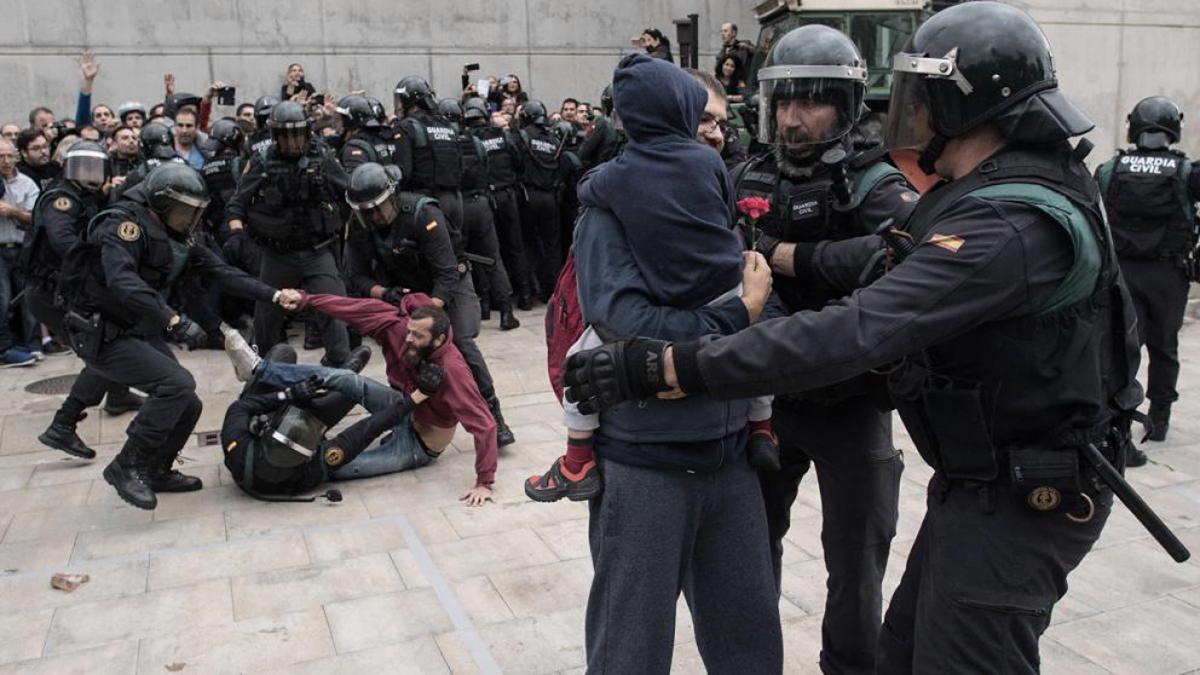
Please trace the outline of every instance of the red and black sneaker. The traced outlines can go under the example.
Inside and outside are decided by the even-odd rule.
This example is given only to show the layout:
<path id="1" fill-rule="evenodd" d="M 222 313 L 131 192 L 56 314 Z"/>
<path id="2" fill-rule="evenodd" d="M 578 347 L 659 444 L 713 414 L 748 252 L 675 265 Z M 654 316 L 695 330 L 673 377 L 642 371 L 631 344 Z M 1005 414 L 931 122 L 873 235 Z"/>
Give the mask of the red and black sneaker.
<path id="1" fill-rule="evenodd" d="M 524 487 L 526 495 L 532 500 L 540 502 L 555 502 L 565 497 L 573 501 L 584 501 L 597 496 L 604 490 L 598 467 L 594 460 L 590 460 L 576 473 L 571 473 L 564 463 L 564 457 L 559 457 L 545 474 L 532 476 L 526 480 Z"/>

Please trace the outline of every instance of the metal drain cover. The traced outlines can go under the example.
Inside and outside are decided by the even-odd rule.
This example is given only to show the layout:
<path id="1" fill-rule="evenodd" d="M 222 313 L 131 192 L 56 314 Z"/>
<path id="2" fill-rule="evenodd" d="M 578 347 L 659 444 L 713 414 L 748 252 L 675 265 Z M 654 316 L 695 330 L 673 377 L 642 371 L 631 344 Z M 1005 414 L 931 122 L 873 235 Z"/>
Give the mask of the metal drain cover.
<path id="1" fill-rule="evenodd" d="M 48 395 L 56 395 L 67 394 L 78 377 L 78 374 L 68 374 L 39 380 L 26 385 L 25 391 L 29 393 Z"/>

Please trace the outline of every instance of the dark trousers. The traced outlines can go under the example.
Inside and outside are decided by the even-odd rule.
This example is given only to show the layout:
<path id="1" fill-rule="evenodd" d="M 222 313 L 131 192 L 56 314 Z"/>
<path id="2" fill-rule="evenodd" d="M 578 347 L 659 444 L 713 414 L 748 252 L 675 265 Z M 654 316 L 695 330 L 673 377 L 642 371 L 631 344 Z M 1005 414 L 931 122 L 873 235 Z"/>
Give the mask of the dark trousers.
<path id="1" fill-rule="evenodd" d="M 73 426 L 81 418 L 85 408 L 98 406 L 109 391 L 119 394 L 127 393 L 127 388 L 109 381 L 85 364 L 83 369 L 73 384 L 64 402 L 55 417 L 57 421 Z M 65 339 L 62 321 L 64 315 L 62 310 L 55 306 L 52 292 L 40 285 L 30 285 L 26 291 L 25 300 L 36 319 L 46 325 L 60 338 Z"/>
<path id="2" fill-rule="evenodd" d="M 472 263 L 477 292 L 480 298 L 487 301 L 494 307 L 503 308 L 511 304 L 513 290 L 501 254 L 490 200 L 486 194 L 463 195 L 463 216 L 465 221 L 467 238 L 466 249 L 471 253 L 493 259 L 496 263 L 490 266 Z"/>
<path id="3" fill-rule="evenodd" d="M 501 253 L 511 285 L 518 294 L 529 294 L 529 269 L 522 234 L 520 213 L 517 203 L 515 188 L 500 189 L 493 192 L 495 227 Z"/>
<path id="4" fill-rule="evenodd" d="M 780 441 L 782 470 L 759 474 L 765 503 L 776 583 L 780 581 L 784 537 L 790 528 L 790 513 L 801 479 L 815 464 L 822 508 L 822 542 L 827 575 L 827 596 L 822 627 L 821 667 L 826 672 L 869 672 L 873 667 L 882 611 L 882 583 L 898 516 L 898 499 L 903 460 L 892 444 L 891 414 L 879 412 L 865 397 L 854 397 L 831 407 L 776 398 L 771 424 Z"/>
<path id="5" fill-rule="evenodd" d="M 494 397 L 494 386 L 492 377 L 482 354 L 476 342 L 481 326 L 481 309 L 470 275 L 463 275 L 451 293 L 451 297 L 445 308 L 450 319 L 454 344 L 459 350 L 471 371 L 481 395 L 486 399 Z"/>
<path id="6" fill-rule="evenodd" d="M 557 200 L 555 192 L 527 187 L 528 197 L 521 215 L 527 253 L 534 267 L 541 298 L 545 300 L 552 294 L 563 262 L 560 238 L 560 218 Z"/>
<path id="7" fill-rule="evenodd" d="M 276 288 L 301 288 L 307 292 L 346 296 L 346 290 L 331 245 L 322 249 L 282 252 L 263 248 L 260 275 L 261 282 Z M 264 353 L 277 343 L 285 341 L 284 329 L 284 310 L 273 303 L 259 302 L 255 306 L 254 337 L 260 353 Z M 343 364 L 349 355 L 348 335 L 344 323 L 319 314 L 318 321 L 328 364 L 337 365 Z"/>
<path id="8" fill-rule="evenodd" d="M 1140 342 L 1146 346 L 1149 357 L 1146 393 L 1147 398 L 1156 403 L 1171 403 L 1178 399 L 1176 388 L 1180 367 L 1178 355 L 1178 335 L 1182 325 L 1188 297 L 1189 284 L 1185 272 L 1176 262 L 1169 260 L 1146 260 L 1120 259 L 1120 267 L 1136 309 Z"/>
<path id="9" fill-rule="evenodd" d="M 1112 495 L 1106 492 L 1095 498 L 1095 515 L 1089 523 L 1073 523 L 1060 512 L 1035 512 L 1005 486 L 949 485 L 937 475 L 931 480 L 926 513 L 911 550 L 904 575 L 891 600 L 880 636 L 877 673 L 1037 673 L 1040 665 L 1038 639 L 1050 623 L 1052 607 L 1067 591 L 1066 578 L 1097 541 L 1111 509 Z"/>
<path id="10" fill-rule="evenodd" d="M 23 298 L 15 303 L 13 301 L 20 293 L 23 287 L 23 279 L 16 269 L 20 246 L 1 246 L 0 251 L 0 355 L 13 346 L 36 350 L 41 350 L 40 333 L 37 322 L 31 312 L 27 302 Z M 19 332 L 15 336 L 10 328 L 10 312 L 13 325 L 19 325 Z"/>
<path id="11" fill-rule="evenodd" d="M 191 373 L 178 363 L 168 346 L 159 338 L 142 338 L 124 335 L 103 344 L 96 359 L 85 359 L 85 364 L 104 379 L 143 391 L 149 396 L 127 429 L 128 440 L 148 454 L 174 459 L 188 440 L 202 411 L 202 402 L 195 392 L 195 381 Z"/>
<path id="12" fill-rule="evenodd" d="M 452 233 L 452 240 L 458 241 L 458 239 L 466 237 L 462 194 L 457 190 L 437 190 L 426 193 L 438 201 L 438 206 L 447 220 Z"/>
<path id="13" fill-rule="evenodd" d="M 676 602 L 682 590 L 692 614 L 697 647 L 709 673 L 770 674 L 782 671 L 782 643 L 777 594 L 772 579 L 764 513 L 754 472 L 743 458 L 711 473 L 647 469 L 600 459 L 606 487 L 602 495 L 590 501 L 589 537 L 594 573 L 586 614 L 587 669 L 589 673 L 669 673 L 674 643 Z"/>

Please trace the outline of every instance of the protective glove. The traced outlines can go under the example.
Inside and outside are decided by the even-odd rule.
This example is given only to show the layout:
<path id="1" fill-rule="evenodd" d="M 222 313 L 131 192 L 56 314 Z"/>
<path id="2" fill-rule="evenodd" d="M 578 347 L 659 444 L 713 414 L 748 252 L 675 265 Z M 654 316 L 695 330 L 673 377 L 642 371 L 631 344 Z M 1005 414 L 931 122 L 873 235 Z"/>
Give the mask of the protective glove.
<path id="1" fill-rule="evenodd" d="M 433 363 L 425 362 L 420 365 L 417 380 L 417 389 L 427 396 L 432 396 L 437 393 L 443 381 L 444 372 L 440 366 Z"/>
<path id="2" fill-rule="evenodd" d="M 761 228 L 756 229 L 756 240 L 754 243 L 754 249 L 765 257 L 769 265 L 770 264 L 775 250 L 781 242 L 781 240 L 763 232 Z"/>
<path id="3" fill-rule="evenodd" d="M 291 385 L 287 387 L 281 392 L 285 400 L 300 402 L 306 402 L 311 400 L 322 393 L 324 389 L 324 382 L 320 376 L 314 374 L 302 381 Z"/>
<path id="4" fill-rule="evenodd" d="M 406 293 L 400 287 L 389 287 L 384 292 L 381 299 L 386 302 L 395 306 L 399 307 Z"/>
<path id="5" fill-rule="evenodd" d="M 205 330 L 185 315 L 180 315 L 179 321 L 167 328 L 167 336 L 176 343 L 186 345 L 189 351 L 204 347 L 207 343 L 207 334 Z"/>
<path id="6" fill-rule="evenodd" d="M 597 348 L 581 351 L 568 358 L 563 376 L 564 393 L 567 400 L 578 404 L 579 411 L 584 414 L 593 414 L 623 401 L 643 399 L 671 389 L 664 380 L 664 352 L 672 343 L 654 339 L 636 338 L 610 341 L 604 336 L 608 331 L 600 326 L 592 326 L 607 343 Z"/>

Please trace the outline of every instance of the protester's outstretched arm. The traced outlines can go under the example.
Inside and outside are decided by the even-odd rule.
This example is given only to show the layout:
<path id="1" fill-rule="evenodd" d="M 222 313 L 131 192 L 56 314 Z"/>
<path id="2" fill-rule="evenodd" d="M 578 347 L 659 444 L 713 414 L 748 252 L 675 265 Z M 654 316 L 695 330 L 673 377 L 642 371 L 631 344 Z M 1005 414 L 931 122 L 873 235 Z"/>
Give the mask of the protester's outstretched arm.
<path id="1" fill-rule="evenodd" d="M 95 59 L 95 54 L 89 51 L 84 51 L 79 58 L 81 80 L 81 84 L 78 96 L 75 117 L 77 127 L 87 126 L 92 124 L 91 106 L 94 81 L 100 69 L 100 65 Z"/>

